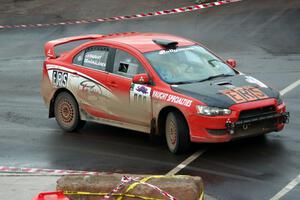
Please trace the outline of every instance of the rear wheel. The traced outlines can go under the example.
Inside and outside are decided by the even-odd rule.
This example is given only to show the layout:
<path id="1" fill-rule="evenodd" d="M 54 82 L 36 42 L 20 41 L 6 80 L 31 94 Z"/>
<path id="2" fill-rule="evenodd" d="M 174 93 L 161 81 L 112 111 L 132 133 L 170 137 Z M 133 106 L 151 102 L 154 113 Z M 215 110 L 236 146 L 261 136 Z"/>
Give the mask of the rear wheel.
<path id="1" fill-rule="evenodd" d="M 166 140 L 168 147 L 171 152 L 175 154 L 187 152 L 190 148 L 190 144 L 189 129 L 185 119 L 180 113 L 171 111 L 173 112 L 169 112 L 166 118 L 165 131 Z"/>
<path id="2" fill-rule="evenodd" d="M 78 130 L 84 126 L 85 122 L 80 119 L 79 111 L 78 106 L 76 101 L 72 95 L 66 92 L 61 92 L 63 93 L 58 94 L 57 98 L 55 99 L 54 108 L 55 117 L 58 124 L 62 129 L 68 132 L 70 132 Z"/>

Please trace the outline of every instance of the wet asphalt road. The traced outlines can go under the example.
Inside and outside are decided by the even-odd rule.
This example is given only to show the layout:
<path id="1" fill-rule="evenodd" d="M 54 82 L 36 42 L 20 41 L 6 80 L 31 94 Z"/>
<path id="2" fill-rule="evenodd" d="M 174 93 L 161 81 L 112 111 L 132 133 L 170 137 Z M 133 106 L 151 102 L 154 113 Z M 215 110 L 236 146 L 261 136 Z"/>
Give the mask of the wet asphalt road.
<path id="1" fill-rule="evenodd" d="M 43 44 L 50 39 L 82 34 L 122 32 L 127 31 L 146 31 L 171 33 L 200 41 L 224 58 L 235 58 L 238 62 L 238 69 L 259 79 L 279 90 L 300 79 L 300 2 L 296 0 L 266 0 L 263 4 L 258 0 L 244 0 L 243 2 L 190 13 L 99 24 L 93 24 L 31 29 L 0 30 L 0 165 L 20 167 L 29 167 L 84 170 L 155 174 L 165 174 L 191 154 L 176 156 L 170 154 L 165 146 L 150 142 L 148 136 L 140 133 L 107 126 L 89 123 L 79 133 L 71 134 L 62 132 L 56 124 L 55 119 L 47 119 L 47 111 L 39 94 L 39 85 L 43 56 Z M 270 199 L 291 180 L 300 174 L 300 107 L 300 86 L 285 95 L 284 99 L 291 114 L 291 122 L 282 132 L 269 134 L 266 138 L 259 138 L 233 142 L 224 144 L 196 145 L 193 151 L 207 149 L 205 153 L 179 173 L 200 176 L 204 178 L 207 193 L 219 199 L 237 200 L 260 199 Z M 102 2 L 104 6 L 99 6 L 99 13 L 75 14 L 62 13 L 58 19 L 79 19 L 83 17 L 107 17 L 140 11 L 156 9 L 164 7 L 170 8 L 188 4 L 194 1 L 180 1 L 159 6 L 159 1 L 140 2 L 131 7 L 117 10 L 118 6 L 107 1 Z M 21 14 L 14 18 L 13 13 L 6 13 L 7 17 L 1 23 L 26 23 L 55 20 L 52 15 L 46 15 L 42 18 L 38 18 L 38 12 L 23 18 Z M 299 185 L 282 199 L 299 199 L 300 189 Z M 83 5 L 85 11 L 91 5 Z M 109 13 L 106 9 L 113 9 Z"/>

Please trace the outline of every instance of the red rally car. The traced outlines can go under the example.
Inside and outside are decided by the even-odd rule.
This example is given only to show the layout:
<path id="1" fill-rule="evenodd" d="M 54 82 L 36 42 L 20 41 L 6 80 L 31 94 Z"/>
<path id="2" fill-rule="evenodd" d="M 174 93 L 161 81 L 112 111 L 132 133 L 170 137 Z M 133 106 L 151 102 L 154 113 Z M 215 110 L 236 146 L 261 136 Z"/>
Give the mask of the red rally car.
<path id="1" fill-rule="evenodd" d="M 184 152 L 188 149 L 191 142 L 225 142 L 238 138 L 265 134 L 274 131 L 280 131 L 288 121 L 289 115 L 279 93 L 253 77 L 244 74 L 235 69 L 236 62 L 232 59 L 225 61 L 197 42 L 167 34 L 130 32 L 107 35 L 89 35 L 64 38 L 50 41 L 45 44 L 46 59 L 43 68 L 43 76 L 41 84 L 41 93 L 45 102 L 49 109 L 49 117 L 55 117 L 59 125 L 63 130 L 71 132 L 80 129 L 86 121 L 91 121 L 115 126 L 152 134 L 164 135 L 170 151 L 174 153 Z M 90 40 L 69 51 L 57 55 L 54 50 L 56 46 L 81 40 Z"/>

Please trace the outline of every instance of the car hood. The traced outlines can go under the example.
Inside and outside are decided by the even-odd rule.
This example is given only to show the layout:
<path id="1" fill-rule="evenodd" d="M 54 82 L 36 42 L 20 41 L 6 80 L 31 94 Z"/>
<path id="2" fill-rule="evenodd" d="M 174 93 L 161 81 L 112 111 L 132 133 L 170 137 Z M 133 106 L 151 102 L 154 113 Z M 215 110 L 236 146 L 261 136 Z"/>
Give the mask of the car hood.
<path id="1" fill-rule="evenodd" d="M 279 93 L 258 80 L 250 76 L 242 75 L 236 75 L 234 76 L 216 78 L 212 80 L 201 82 L 197 82 L 188 84 L 172 85 L 171 86 L 172 89 L 177 92 L 191 97 L 201 101 L 209 106 L 215 107 L 228 108 L 233 105 L 239 103 L 245 103 L 247 102 L 270 98 L 279 98 Z"/>

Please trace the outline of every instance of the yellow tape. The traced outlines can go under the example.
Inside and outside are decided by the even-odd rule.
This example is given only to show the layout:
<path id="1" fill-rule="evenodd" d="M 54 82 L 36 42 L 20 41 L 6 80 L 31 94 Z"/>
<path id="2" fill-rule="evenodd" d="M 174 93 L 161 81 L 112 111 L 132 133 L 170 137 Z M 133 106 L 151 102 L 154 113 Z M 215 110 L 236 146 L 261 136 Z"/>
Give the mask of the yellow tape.
<path id="1" fill-rule="evenodd" d="M 114 196 L 118 196 L 122 197 L 124 196 L 133 198 L 137 198 L 145 200 L 163 200 L 165 199 L 155 198 L 147 197 L 143 196 L 130 194 L 120 193 L 114 193 L 110 195 Z M 104 193 L 88 192 L 79 192 L 65 191 L 64 194 L 67 195 L 83 195 L 100 196 L 104 196 L 110 193 Z"/>
<path id="2" fill-rule="evenodd" d="M 199 200 L 203 200 L 204 198 L 204 194 L 203 189 L 200 194 Z"/>
<path id="3" fill-rule="evenodd" d="M 129 192 L 131 190 L 132 190 L 137 186 L 142 183 L 144 183 L 153 178 L 161 178 L 166 176 L 149 176 L 144 178 L 138 182 L 133 182 L 135 183 L 130 184 L 125 192 L 125 194 Z M 123 198 L 123 196 L 121 196 L 116 199 L 118 200 L 122 200 Z"/>
<path id="4" fill-rule="evenodd" d="M 199 200 L 204 200 L 204 186 L 202 182 L 201 187 L 201 191 L 199 195 Z"/>
<path id="5" fill-rule="evenodd" d="M 128 192 L 132 190 L 140 184 L 148 181 L 153 178 L 166 178 L 166 176 L 158 175 L 156 176 L 149 176 L 144 178 L 138 182 L 135 182 L 129 185 L 125 192 L 126 193 L 113 193 L 110 195 L 114 196 L 118 196 L 117 200 L 122 200 L 124 196 L 126 197 L 137 198 L 145 200 L 163 200 L 165 199 L 147 197 L 138 195 L 128 194 Z M 88 195 L 103 196 L 107 195 L 110 193 L 105 193 L 87 192 L 77 192 L 65 191 L 64 194 L 69 195 Z M 204 189 L 202 186 L 202 190 L 199 196 L 199 200 L 203 200 L 204 198 Z M 178 178 L 178 174 L 176 177 Z"/>

